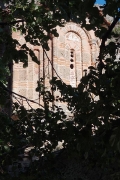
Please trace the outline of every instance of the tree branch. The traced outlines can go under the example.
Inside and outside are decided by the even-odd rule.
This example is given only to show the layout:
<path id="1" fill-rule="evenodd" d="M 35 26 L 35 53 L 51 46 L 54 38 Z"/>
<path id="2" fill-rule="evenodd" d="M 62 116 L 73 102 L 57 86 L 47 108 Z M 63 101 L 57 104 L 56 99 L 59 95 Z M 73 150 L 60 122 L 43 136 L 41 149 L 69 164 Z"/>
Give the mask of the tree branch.
<path id="1" fill-rule="evenodd" d="M 100 70 L 100 74 L 102 74 L 103 65 L 102 58 L 103 50 L 105 47 L 105 43 L 107 39 L 111 33 L 113 29 L 117 23 L 119 21 L 120 17 L 116 17 L 112 23 L 109 27 L 109 28 L 104 35 L 103 34 L 102 41 L 100 47 L 99 60 Z"/>
<path id="2" fill-rule="evenodd" d="M 43 108 L 45 107 L 43 106 L 42 105 L 38 103 L 33 100 L 31 100 L 27 98 L 26 97 L 16 93 L 10 90 L 3 86 L 2 87 L 3 89 L 10 94 L 13 94 L 26 100 L 28 104 L 28 101 L 33 103 L 37 104 Z"/>
<path id="3" fill-rule="evenodd" d="M 46 50 L 43 49 L 43 51 L 44 51 L 46 56 L 48 60 L 52 66 L 52 68 L 56 74 L 59 79 L 64 83 L 60 76 L 59 76 L 57 72 L 53 66 L 51 61 L 47 54 Z"/>

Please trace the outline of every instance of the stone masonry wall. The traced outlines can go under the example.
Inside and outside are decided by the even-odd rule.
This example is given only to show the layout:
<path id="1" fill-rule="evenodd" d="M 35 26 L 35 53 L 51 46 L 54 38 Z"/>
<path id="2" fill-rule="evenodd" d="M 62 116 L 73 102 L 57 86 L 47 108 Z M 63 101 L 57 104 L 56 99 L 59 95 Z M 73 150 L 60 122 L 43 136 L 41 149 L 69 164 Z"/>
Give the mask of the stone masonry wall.
<path id="1" fill-rule="evenodd" d="M 71 23 L 67 23 L 64 27 L 57 27 L 58 33 L 59 33 L 59 37 L 57 38 L 53 38 L 53 42 L 49 41 L 49 45 L 50 49 L 47 53 L 48 57 L 46 55 L 43 51 L 42 47 L 35 47 L 25 42 L 23 36 L 18 33 L 13 33 L 13 38 L 18 39 L 20 43 L 21 44 L 22 44 L 26 43 L 34 52 L 38 58 L 39 62 L 40 60 L 40 65 L 38 65 L 31 60 L 31 57 L 28 57 L 28 67 L 24 69 L 22 63 L 17 63 L 19 64 L 14 63 L 13 70 L 13 91 L 32 100 L 33 100 L 38 104 L 32 103 L 29 104 L 34 108 L 40 107 L 38 106 L 39 103 L 43 104 L 43 102 L 39 95 L 39 93 L 35 91 L 35 90 L 37 86 L 37 81 L 41 78 L 45 78 L 44 84 L 48 89 L 49 91 L 50 87 L 49 81 L 52 77 L 53 76 L 57 76 L 56 72 L 66 84 L 70 84 L 71 86 L 76 87 L 79 83 L 81 78 L 84 74 L 84 70 L 86 69 L 87 70 L 90 65 L 94 65 L 99 52 L 99 41 L 95 36 L 93 31 L 89 31 L 89 32 L 81 28 L 80 25 L 70 22 Z M 28 109 L 29 107 L 28 105 L 25 101 L 21 100 L 22 105 L 23 103 Z M 53 64 L 54 69 L 52 71 L 52 62 Z"/>

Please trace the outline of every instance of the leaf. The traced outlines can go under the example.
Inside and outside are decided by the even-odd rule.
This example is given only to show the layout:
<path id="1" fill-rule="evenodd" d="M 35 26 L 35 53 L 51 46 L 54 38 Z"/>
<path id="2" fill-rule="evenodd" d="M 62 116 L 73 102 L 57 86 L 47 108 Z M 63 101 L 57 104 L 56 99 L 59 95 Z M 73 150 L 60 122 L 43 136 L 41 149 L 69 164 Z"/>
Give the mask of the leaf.
<path id="1" fill-rule="evenodd" d="M 84 155 L 85 159 L 89 158 L 88 157 L 88 152 L 85 152 Z"/>
<path id="2" fill-rule="evenodd" d="M 120 140 L 117 144 L 118 151 L 120 152 Z"/>
<path id="3" fill-rule="evenodd" d="M 111 135 L 110 140 L 110 145 L 113 146 L 114 146 L 114 145 L 116 138 L 116 134 L 112 134 L 114 135 Z"/>

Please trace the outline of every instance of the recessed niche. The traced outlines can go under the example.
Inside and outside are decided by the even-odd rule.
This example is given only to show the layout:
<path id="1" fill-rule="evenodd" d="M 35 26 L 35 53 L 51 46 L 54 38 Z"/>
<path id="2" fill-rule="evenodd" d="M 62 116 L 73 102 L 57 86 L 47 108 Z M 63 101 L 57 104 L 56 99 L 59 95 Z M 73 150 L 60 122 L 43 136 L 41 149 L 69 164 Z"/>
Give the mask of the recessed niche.
<path id="1" fill-rule="evenodd" d="M 74 67 L 74 65 L 72 64 L 70 64 L 70 68 L 73 69 Z"/>

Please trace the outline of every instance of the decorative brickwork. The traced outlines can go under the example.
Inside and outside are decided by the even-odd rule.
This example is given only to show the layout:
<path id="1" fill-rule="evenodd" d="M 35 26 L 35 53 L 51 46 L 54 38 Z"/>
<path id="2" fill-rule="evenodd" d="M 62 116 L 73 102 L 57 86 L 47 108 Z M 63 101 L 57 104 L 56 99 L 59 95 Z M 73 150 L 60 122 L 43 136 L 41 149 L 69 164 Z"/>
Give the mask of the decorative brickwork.
<path id="1" fill-rule="evenodd" d="M 66 84 L 70 84 L 71 86 L 76 87 L 79 83 L 85 69 L 87 70 L 90 65 L 94 65 L 99 52 L 99 41 L 95 36 L 93 31 L 89 31 L 89 32 L 84 29 L 81 28 L 80 25 L 70 22 L 71 23 L 67 23 L 64 27 L 57 27 L 59 35 L 59 38 L 55 37 L 47 43 L 49 43 L 50 50 L 47 52 L 48 58 L 46 55 L 42 48 L 43 47 L 34 47 L 27 43 L 27 47 L 28 46 L 34 51 L 40 62 L 40 65 L 38 65 L 32 61 L 30 57 L 28 59 L 28 66 L 25 70 L 24 68 L 23 70 L 22 63 L 16 64 L 14 64 L 13 73 L 13 91 L 17 92 L 24 96 L 37 102 L 38 103 L 42 103 L 42 99 L 40 99 L 39 93 L 35 91 L 35 90 L 37 86 L 37 82 L 41 78 L 45 78 L 44 84 L 49 90 L 50 88 L 49 81 L 52 77 L 53 76 L 57 76 L 56 71 L 57 73 Z M 24 38 L 18 33 L 14 33 L 12 38 L 18 39 L 20 43 L 20 44 L 24 44 L 25 42 Z M 32 107 L 36 108 L 39 105 L 36 105 L 32 104 Z M 74 57 L 70 57 L 72 52 Z M 54 71 L 55 68 L 56 72 Z"/>

